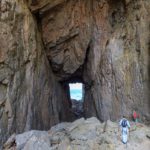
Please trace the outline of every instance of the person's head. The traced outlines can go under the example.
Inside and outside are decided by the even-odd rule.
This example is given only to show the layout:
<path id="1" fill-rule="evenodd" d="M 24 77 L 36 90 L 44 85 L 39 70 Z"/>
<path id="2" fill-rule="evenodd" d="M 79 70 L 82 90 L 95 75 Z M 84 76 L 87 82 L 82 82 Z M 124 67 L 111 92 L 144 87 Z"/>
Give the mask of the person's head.
<path id="1" fill-rule="evenodd" d="M 124 116 L 123 114 L 123 118 L 126 118 L 125 114 Z"/>

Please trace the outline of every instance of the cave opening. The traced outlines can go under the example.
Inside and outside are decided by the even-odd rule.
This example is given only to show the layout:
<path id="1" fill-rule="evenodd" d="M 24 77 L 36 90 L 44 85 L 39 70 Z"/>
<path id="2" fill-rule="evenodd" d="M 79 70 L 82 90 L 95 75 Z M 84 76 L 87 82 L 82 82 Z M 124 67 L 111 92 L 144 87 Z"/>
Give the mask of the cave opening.
<path id="1" fill-rule="evenodd" d="M 69 83 L 68 82 L 69 88 L 69 95 L 71 104 L 71 108 L 72 112 L 74 115 L 75 119 L 83 117 L 84 110 L 83 106 L 84 100 L 84 84 L 82 82 L 78 82 L 72 83 L 73 82 Z"/>

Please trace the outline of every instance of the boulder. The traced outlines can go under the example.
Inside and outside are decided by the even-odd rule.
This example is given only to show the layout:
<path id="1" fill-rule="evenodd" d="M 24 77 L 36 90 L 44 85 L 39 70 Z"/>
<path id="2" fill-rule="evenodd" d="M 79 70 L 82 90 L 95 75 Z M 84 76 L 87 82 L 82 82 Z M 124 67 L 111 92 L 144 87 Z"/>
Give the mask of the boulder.
<path id="1" fill-rule="evenodd" d="M 51 145 L 49 137 L 48 132 L 44 131 L 40 131 L 32 130 L 33 131 L 29 131 L 22 134 L 17 135 L 16 138 L 15 143 L 16 141 L 16 149 L 21 150 L 36 150 L 34 149 L 41 150 L 50 150 L 50 147 Z"/>

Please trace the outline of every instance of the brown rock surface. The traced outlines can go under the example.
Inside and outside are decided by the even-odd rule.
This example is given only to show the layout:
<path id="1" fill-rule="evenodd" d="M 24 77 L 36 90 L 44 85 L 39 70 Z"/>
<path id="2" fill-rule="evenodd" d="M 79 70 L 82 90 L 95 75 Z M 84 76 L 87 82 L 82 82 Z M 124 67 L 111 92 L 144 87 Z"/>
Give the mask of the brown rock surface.
<path id="1" fill-rule="evenodd" d="M 92 103 L 95 110 L 96 115 L 103 120 L 110 118 L 111 119 L 115 119 L 123 115 L 130 116 L 133 109 L 137 109 L 143 118 L 145 117 L 150 121 L 150 99 L 149 90 L 150 78 L 149 69 L 150 59 L 149 50 L 150 34 L 149 30 L 150 18 L 148 17 L 150 13 L 149 5 L 149 1 L 143 1 L 131 2 L 127 4 L 124 4 L 123 1 L 116 1 L 112 0 L 108 3 L 104 3 L 102 8 L 100 8 L 102 2 L 95 2 L 94 9 L 95 7 L 95 20 L 96 30 L 88 57 L 87 67 L 85 69 L 85 74 L 84 76 L 85 82 L 89 83 L 90 87 L 85 93 L 85 108 L 89 114 L 92 113 L 91 108 Z M 99 11 L 96 11 L 96 7 Z"/>
<path id="2" fill-rule="evenodd" d="M 62 5 L 49 9 L 41 18 L 41 25 L 44 44 L 46 48 L 46 53 L 51 63 L 53 69 L 56 73 L 59 78 L 63 78 L 59 80 L 61 80 L 65 79 L 74 73 L 84 62 L 88 45 L 90 41 L 91 33 L 92 18 L 91 17 L 91 5 L 90 1 L 82 0 L 84 1 L 70 1 L 62 3 Z M 44 9 L 41 9 L 39 13 L 42 13 L 40 12 Z"/>
<path id="3" fill-rule="evenodd" d="M 108 119 L 115 120 L 119 118 L 123 115 L 130 117 L 134 108 L 136 109 L 144 121 L 150 121 L 150 50 L 150 0 L 144 0 L 135 1 L 127 0 L 76 0 L 26 0 L 1 0 L 0 3 L 0 143 L 6 140 L 7 136 L 15 132 L 19 133 L 31 129 L 46 129 L 58 122 L 64 120 L 71 119 L 68 110 L 70 106 L 69 101 L 69 92 L 68 83 L 73 82 L 80 81 L 84 83 L 84 111 L 85 117 L 96 116 L 101 120 L 106 120 Z"/>
<path id="4" fill-rule="evenodd" d="M 130 116 L 135 108 L 140 113 L 143 118 L 147 118 L 149 120 L 150 107 L 149 96 L 149 41 L 149 26 L 150 22 L 149 15 L 149 0 L 141 1 L 127 1 L 119 0 L 121 1 L 109 0 L 97 1 L 92 0 L 86 1 L 75 1 L 71 0 L 69 1 L 57 1 L 57 5 L 52 6 L 49 0 L 49 7 L 41 7 L 37 4 L 39 16 L 41 23 L 41 28 L 42 36 L 46 50 L 47 55 L 53 70 L 57 78 L 61 81 L 72 80 L 76 81 L 78 77 L 85 85 L 85 98 L 84 102 L 85 114 L 87 116 L 98 116 L 101 120 L 112 119 L 116 119 L 124 114 Z"/>
<path id="5" fill-rule="evenodd" d="M 65 95 L 61 86 L 59 83 L 57 83 L 49 65 L 47 58 L 43 49 L 42 43 L 39 32 L 37 27 L 36 22 L 30 12 L 23 0 L 18 1 L 16 0 L 2 0 L 0 3 L 1 8 L 0 17 L 0 147 L 2 142 L 6 140 L 7 136 L 15 132 L 18 133 L 31 129 L 48 129 L 52 125 L 59 122 L 60 118 L 64 118 L 63 112 L 67 111 L 67 109 L 62 111 L 63 107 L 61 105 L 66 105 L 68 101 L 65 101 Z"/>

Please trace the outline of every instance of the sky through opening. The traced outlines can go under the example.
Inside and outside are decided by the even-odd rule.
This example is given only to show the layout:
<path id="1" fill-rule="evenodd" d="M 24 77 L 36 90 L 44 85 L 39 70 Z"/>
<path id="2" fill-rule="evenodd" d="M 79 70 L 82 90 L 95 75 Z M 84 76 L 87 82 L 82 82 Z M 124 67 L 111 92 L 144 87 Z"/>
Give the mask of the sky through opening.
<path id="1" fill-rule="evenodd" d="M 69 85 L 70 91 L 70 95 L 71 99 L 82 100 L 82 83 L 70 83 Z"/>

